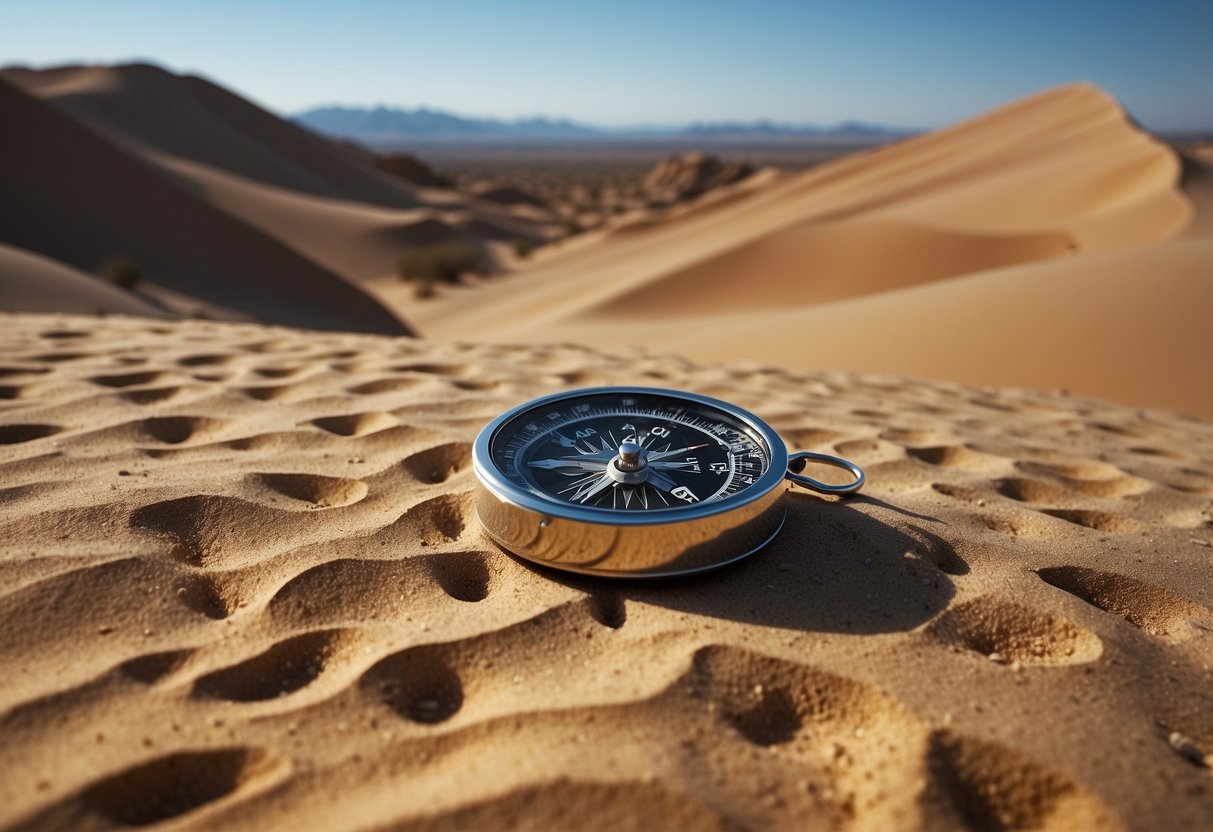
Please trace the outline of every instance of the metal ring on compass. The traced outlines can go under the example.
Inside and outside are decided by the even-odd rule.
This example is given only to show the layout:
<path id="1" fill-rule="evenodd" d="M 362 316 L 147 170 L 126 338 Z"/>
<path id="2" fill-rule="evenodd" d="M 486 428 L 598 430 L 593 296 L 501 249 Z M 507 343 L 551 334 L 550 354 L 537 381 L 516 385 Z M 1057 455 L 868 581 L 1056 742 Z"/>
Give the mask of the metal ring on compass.
<path id="1" fill-rule="evenodd" d="M 786 479 L 805 488 L 828 494 L 841 495 L 853 493 L 861 489 L 866 481 L 865 474 L 857 464 L 845 459 L 826 454 L 811 452 L 797 452 L 789 456 L 788 470 L 785 475 Z M 853 482 L 837 485 L 827 484 L 801 474 L 806 462 L 810 460 L 846 470 L 854 477 Z"/>

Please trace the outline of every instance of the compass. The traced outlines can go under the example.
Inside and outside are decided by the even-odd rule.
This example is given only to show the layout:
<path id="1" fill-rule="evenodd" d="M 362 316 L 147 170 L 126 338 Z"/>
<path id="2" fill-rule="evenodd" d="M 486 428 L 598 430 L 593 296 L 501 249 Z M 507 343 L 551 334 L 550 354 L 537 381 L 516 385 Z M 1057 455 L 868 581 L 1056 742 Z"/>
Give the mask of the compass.
<path id="1" fill-rule="evenodd" d="M 777 535 L 785 520 L 785 480 L 827 494 L 848 494 L 864 485 L 863 471 L 847 459 L 805 451 L 790 455 L 778 434 L 754 414 L 722 400 L 675 390 L 637 387 L 597 387 L 559 393 L 524 403 L 493 420 L 479 433 L 472 450 L 478 483 L 477 512 L 485 532 L 505 550 L 542 565 L 575 572 L 618 577 L 665 577 L 699 572 L 727 565 L 761 549 Z M 809 460 L 849 470 L 854 480 L 843 485 L 828 485 L 799 473 Z"/>

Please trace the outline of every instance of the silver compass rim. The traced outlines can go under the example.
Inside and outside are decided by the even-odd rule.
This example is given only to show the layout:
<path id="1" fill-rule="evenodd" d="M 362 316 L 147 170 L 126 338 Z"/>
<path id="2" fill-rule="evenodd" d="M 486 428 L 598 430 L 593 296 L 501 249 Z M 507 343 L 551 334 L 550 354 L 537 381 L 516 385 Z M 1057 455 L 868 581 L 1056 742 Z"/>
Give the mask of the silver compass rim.
<path id="1" fill-rule="evenodd" d="M 544 516 L 598 525 L 619 526 L 647 526 L 702 519 L 735 510 L 767 495 L 785 481 L 789 462 L 786 444 L 774 429 L 753 413 L 725 400 L 670 388 L 620 386 L 598 386 L 562 391 L 526 401 L 506 411 L 487 424 L 476 437 L 473 446 L 473 470 L 479 482 L 499 500 Z M 766 443 L 771 457 L 766 471 L 751 485 L 739 492 L 719 500 L 680 507 L 639 512 L 625 512 L 618 510 L 561 503 L 546 497 L 542 497 L 509 481 L 493 462 L 491 455 L 492 441 L 499 429 L 520 413 L 560 400 L 603 394 L 635 394 L 672 398 L 712 407 L 732 415 L 759 434 Z"/>

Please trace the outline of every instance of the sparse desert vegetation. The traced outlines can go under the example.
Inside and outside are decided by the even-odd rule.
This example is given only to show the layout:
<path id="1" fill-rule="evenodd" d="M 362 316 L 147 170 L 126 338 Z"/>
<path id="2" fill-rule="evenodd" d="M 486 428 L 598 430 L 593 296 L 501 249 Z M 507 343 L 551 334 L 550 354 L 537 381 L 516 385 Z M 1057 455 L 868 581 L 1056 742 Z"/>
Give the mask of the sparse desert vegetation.
<path id="1" fill-rule="evenodd" d="M 397 272 L 400 278 L 414 285 L 415 296 L 419 298 L 433 297 L 439 283 L 456 283 L 463 274 L 482 271 L 483 267 L 480 254 L 476 247 L 468 241 L 454 239 L 426 245 L 408 247 L 402 250 L 397 262 Z"/>
<path id="2" fill-rule="evenodd" d="M 124 256 L 118 256 L 106 260 L 98 269 L 97 273 L 100 279 L 109 284 L 130 291 L 134 290 L 141 282 L 143 278 L 142 271 L 134 259 Z"/>
<path id="3" fill-rule="evenodd" d="M 692 142 L 531 143 L 525 145 L 463 144 L 427 144 L 423 142 L 409 148 L 412 154 L 440 176 L 464 191 L 507 204 L 527 202 L 540 209 L 550 211 L 560 236 L 569 236 L 598 227 L 612 217 L 635 210 L 657 207 L 676 201 L 669 189 L 655 189 L 645 182 L 664 166 L 668 171 L 670 159 L 697 156 L 730 173 L 726 177 L 700 176 L 700 191 L 740 178 L 731 172 L 769 166 L 801 171 L 827 160 L 873 146 L 874 142 L 810 139 L 759 142 L 723 141 L 700 137 Z"/>

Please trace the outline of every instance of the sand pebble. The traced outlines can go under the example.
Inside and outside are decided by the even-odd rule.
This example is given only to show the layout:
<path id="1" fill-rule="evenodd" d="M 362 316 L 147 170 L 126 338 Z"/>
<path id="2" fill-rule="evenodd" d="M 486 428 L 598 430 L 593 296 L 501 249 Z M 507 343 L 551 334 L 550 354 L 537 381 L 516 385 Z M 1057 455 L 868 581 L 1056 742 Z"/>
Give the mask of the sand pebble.
<path id="1" fill-rule="evenodd" d="M 1203 767 L 1208 766 L 1208 759 L 1190 738 L 1177 731 L 1171 733 L 1168 738 L 1168 743 L 1175 752 L 1192 764 Z"/>

